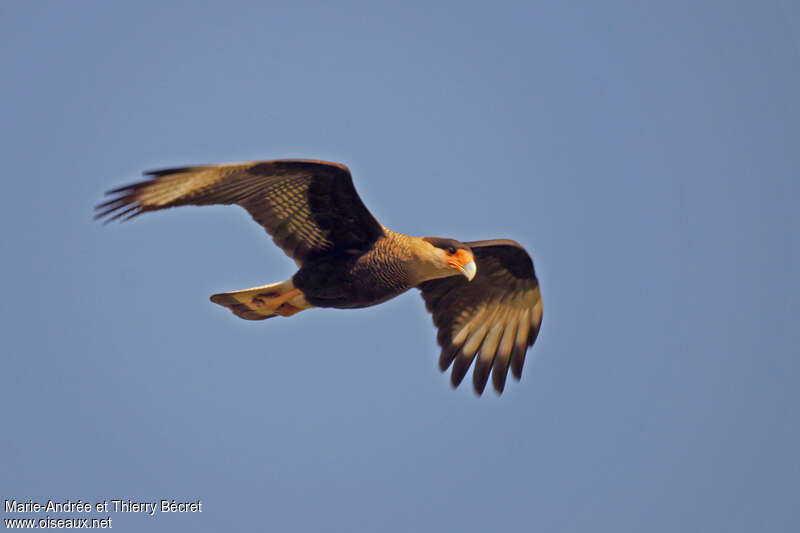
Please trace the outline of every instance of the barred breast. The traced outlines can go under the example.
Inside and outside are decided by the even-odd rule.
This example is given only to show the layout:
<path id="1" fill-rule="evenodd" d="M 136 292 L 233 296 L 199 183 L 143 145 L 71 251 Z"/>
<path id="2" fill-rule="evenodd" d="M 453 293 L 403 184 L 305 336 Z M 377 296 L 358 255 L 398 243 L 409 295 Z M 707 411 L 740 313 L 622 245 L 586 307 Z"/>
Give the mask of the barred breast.
<path id="1" fill-rule="evenodd" d="M 408 271 L 408 266 L 412 259 L 410 250 L 404 235 L 384 229 L 386 235 L 376 241 L 373 247 L 364 253 L 348 255 L 324 256 L 305 263 L 293 278 L 294 285 L 302 291 L 309 303 L 319 307 L 354 308 L 367 307 L 381 303 L 410 289 L 412 285 Z"/>

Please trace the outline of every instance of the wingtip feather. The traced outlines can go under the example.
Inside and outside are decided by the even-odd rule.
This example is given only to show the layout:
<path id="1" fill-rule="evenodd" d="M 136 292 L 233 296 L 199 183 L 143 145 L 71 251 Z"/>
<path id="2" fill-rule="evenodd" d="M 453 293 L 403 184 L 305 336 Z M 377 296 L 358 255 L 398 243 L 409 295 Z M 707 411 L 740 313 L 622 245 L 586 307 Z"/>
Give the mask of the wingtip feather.
<path id="1" fill-rule="evenodd" d="M 522 372 L 525 360 L 527 350 L 526 346 L 515 345 L 515 346 L 512 352 L 510 366 L 513 377 L 518 381 L 521 379 Z"/>
<path id="2" fill-rule="evenodd" d="M 454 388 L 460 385 L 467 373 L 472 363 L 474 356 L 468 358 L 462 351 L 455 359 L 451 375 L 451 383 Z"/>
<path id="3" fill-rule="evenodd" d="M 479 357 L 475 363 L 475 367 L 473 371 L 473 383 L 474 389 L 478 396 L 481 396 L 485 389 L 491 368 L 491 360 L 488 365 L 487 362 Z"/>
<path id="4" fill-rule="evenodd" d="M 449 368 L 458 352 L 459 347 L 453 344 L 449 344 L 442 349 L 439 360 L 439 365 L 440 371 L 444 372 Z"/>

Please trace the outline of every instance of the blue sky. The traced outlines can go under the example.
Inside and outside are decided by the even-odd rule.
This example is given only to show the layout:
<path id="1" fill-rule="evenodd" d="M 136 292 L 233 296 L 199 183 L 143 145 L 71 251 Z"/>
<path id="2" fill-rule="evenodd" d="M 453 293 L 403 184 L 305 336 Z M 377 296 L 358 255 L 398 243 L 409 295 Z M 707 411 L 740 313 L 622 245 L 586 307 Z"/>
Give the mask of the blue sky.
<path id="1" fill-rule="evenodd" d="M 800 185 L 800 8 L 791 2 L 616 2 L 378 4 L 366 3 L 9 2 L 0 6 L 1 136 L 4 249 L 0 398 L 4 404 L 0 499 L 203 500 L 203 514 L 146 516 L 111 513 L 115 531 L 442 531 L 777 532 L 796 530 L 800 517 L 798 404 Z M 448 376 L 438 373 L 434 327 L 416 291 L 378 307 L 353 311 L 315 310 L 265 322 L 244 322 L 207 301 L 209 294 L 287 279 L 295 267 L 241 208 L 182 208 L 105 227 L 90 218 L 104 190 L 136 180 L 142 170 L 178 165 L 309 157 L 347 163 L 363 200 L 380 222 L 400 232 L 472 240 L 509 236 L 527 247 L 534 259 L 544 298 L 544 323 L 520 383 L 510 382 L 502 397 L 449 387 Z"/>

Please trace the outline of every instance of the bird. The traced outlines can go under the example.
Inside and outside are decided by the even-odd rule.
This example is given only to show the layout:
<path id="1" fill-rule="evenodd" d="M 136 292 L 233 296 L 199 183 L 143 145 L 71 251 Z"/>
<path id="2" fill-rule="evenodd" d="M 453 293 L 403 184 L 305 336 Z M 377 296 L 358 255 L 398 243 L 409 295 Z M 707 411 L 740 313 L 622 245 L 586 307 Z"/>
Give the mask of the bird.
<path id="1" fill-rule="evenodd" d="M 496 393 L 503 393 L 509 369 L 516 380 L 520 380 L 527 350 L 538 337 L 543 313 L 541 294 L 532 259 L 522 245 L 508 238 L 462 242 L 451 238 L 417 237 L 395 232 L 380 224 L 365 206 L 356 191 L 349 168 L 343 164 L 311 159 L 281 159 L 240 163 L 183 167 L 143 172 L 147 179 L 105 192 L 107 199 L 95 207 L 95 218 L 106 222 L 127 220 L 147 212 L 185 205 L 237 205 L 242 206 L 296 264 L 299 270 L 287 281 L 212 295 L 210 299 L 246 320 L 262 320 L 278 316 L 287 317 L 311 308 L 353 309 L 379 304 L 417 287 L 438 331 L 437 340 L 440 347 L 439 368 L 444 373 L 452 366 L 451 385 L 458 388 L 474 360 L 473 387 L 478 397 L 484 392 L 490 373 Z"/>

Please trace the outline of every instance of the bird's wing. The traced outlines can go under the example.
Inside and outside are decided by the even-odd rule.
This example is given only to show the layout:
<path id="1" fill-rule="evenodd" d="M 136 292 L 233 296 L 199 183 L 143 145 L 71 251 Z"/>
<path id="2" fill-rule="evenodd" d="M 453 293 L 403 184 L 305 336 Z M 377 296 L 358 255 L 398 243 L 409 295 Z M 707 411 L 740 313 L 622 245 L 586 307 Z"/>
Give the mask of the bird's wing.
<path id="1" fill-rule="evenodd" d="M 310 160 L 275 160 L 258 162 L 177 168 L 146 172 L 151 179 L 109 191 L 110 199 L 97 206 L 96 218 L 128 219 L 149 211 L 184 205 L 236 204 L 245 208 L 251 215 L 273 238 L 274 242 L 299 264 L 310 256 L 340 251 L 369 249 L 383 233 L 382 227 L 366 208 L 356 192 L 348 167 L 341 164 Z"/>
<path id="2" fill-rule="evenodd" d="M 526 352 L 538 335 L 542 319 L 542 301 L 533 263 L 527 252 L 517 243 L 511 240 L 500 239 L 465 243 L 472 249 L 477 266 L 477 276 L 470 282 L 461 275 L 427 281 L 419 285 L 428 310 L 432 313 L 434 323 L 438 330 L 438 341 L 442 349 L 439 365 L 443 372 L 454 362 L 451 378 L 454 387 L 460 383 L 477 355 L 473 377 L 474 388 L 479 395 L 484 391 L 490 371 L 495 389 L 499 392 L 503 391 L 509 366 L 516 379 L 520 379 Z"/>

